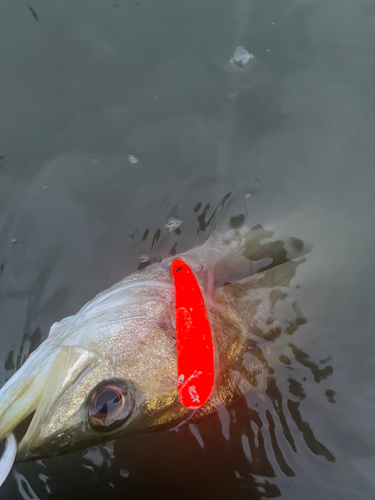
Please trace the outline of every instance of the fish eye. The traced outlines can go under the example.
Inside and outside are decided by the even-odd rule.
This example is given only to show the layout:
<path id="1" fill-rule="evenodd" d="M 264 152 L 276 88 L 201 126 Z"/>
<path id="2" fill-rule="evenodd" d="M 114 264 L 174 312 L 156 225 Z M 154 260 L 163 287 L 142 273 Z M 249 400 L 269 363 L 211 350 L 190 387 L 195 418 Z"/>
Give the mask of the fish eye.
<path id="1" fill-rule="evenodd" d="M 92 391 L 87 400 L 88 420 L 90 427 L 94 430 L 100 432 L 109 432 L 122 426 L 128 419 L 131 415 L 134 409 L 134 397 L 131 390 L 124 382 L 116 381 L 107 381 L 101 383 Z"/>

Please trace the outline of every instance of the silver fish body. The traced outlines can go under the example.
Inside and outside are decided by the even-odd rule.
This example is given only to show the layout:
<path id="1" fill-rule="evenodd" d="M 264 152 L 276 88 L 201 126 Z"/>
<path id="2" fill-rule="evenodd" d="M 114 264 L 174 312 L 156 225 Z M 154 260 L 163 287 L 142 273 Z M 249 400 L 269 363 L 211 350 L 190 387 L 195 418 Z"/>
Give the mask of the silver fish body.
<path id="1" fill-rule="evenodd" d="M 302 241 L 292 238 L 284 240 L 276 239 L 271 232 L 257 226 L 250 230 L 236 230 L 224 235 L 215 234 L 203 246 L 179 255 L 195 272 L 209 312 L 215 352 L 215 388 L 209 401 L 201 408 L 193 412 L 179 402 L 176 380 L 177 366 L 175 340 L 174 287 L 170 266 L 172 258 L 135 273 L 98 295 L 74 316 L 53 325 L 49 336 L 0 391 L 0 439 L 2 439 L 30 414 L 35 411 L 26 433 L 18 445 L 17 460 L 30 460 L 68 452 L 110 440 L 127 433 L 146 432 L 173 427 L 187 419 L 194 421 L 212 413 L 221 405 L 228 405 L 241 393 L 261 386 L 267 374 L 271 373 L 283 347 L 281 340 L 285 329 L 301 324 L 304 320 L 293 303 L 280 312 L 275 303 L 286 303 L 287 289 L 303 259 L 294 260 L 310 250 Z"/>

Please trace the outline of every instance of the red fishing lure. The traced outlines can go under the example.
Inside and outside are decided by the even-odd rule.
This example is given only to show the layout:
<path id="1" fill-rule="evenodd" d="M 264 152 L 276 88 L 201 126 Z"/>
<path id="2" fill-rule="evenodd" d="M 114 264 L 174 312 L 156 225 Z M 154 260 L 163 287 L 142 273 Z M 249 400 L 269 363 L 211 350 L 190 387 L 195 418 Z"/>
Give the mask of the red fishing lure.
<path id="1" fill-rule="evenodd" d="M 177 361 L 179 398 L 182 404 L 188 408 L 199 408 L 205 404 L 212 392 L 214 383 L 214 357 L 211 330 L 203 297 L 199 286 L 193 272 L 187 264 L 180 259 L 175 259 L 172 263 L 172 272 L 175 284 Z"/>

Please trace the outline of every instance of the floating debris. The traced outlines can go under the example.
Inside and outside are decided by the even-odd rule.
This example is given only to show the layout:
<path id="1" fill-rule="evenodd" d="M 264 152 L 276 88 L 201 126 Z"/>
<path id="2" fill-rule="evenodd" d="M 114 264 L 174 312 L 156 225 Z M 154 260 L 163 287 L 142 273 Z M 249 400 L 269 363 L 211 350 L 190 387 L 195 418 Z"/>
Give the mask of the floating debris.
<path id="1" fill-rule="evenodd" d="M 34 8 L 32 7 L 34 6 L 28 5 L 28 7 L 32 14 L 35 20 L 39 21 L 39 18 Z"/>
<path id="2" fill-rule="evenodd" d="M 252 196 L 251 195 L 250 193 L 246 193 L 244 197 L 246 198 L 244 199 L 248 199 Z"/>
<path id="3" fill-rule="evenodd" d="M 250 60 L 254 58 L 254 55 L 250 53 L 242 46 L 237 46 L 239 47 L 236 47 L 235 51 L 230 61 L 240 67 L 244 67 Z"/>
<path id="4" fill-rule="evenodd" d="M 12 239 L 12 244 L 15 244 L 19 241 L 15 238 Z"/>
<path id="5" fill-rule="evenodd" d="M 43 185 L 43 190 L 45 190 L 49 187 L 46 185 L 44 187 Z"/>
<path id="6" fill-rule="evenodd" d="M 129 155 L 128 157 L 128 161 L 133 164 L 137 164 L 139 161 L 139 160 L 136 156 L 132 155 Z"/>
<path id="7" fill-rule="evenodd" d="M 168 232 L 176 231 L 182 223 L 183 222 L 179 219 L 174 217 L 169 217 L 166 222 L 165 226 Z"/>

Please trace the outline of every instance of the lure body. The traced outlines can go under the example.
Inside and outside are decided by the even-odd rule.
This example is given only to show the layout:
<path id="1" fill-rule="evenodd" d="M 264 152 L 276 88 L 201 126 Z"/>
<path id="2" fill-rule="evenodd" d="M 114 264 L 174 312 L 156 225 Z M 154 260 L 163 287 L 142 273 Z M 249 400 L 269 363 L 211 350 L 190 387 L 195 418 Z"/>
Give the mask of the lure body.
<path id="1" fill-rule="evenodd" d="M 172 264 L 172 272 L 175 284 L 176 336 L 179 398 L 182 404 L 188 408 L 199 408 L 205 404 L 212 392 L 214 384 L 214 359 L 213 344 L 210 325 L 202 293 L 193 272 L 187 264 L 180 259 L 175 259 Z"/>

